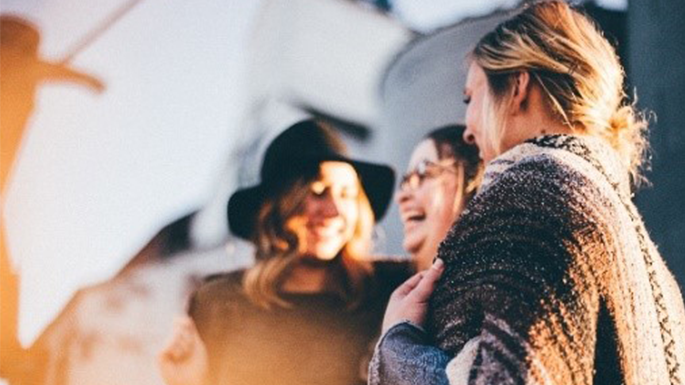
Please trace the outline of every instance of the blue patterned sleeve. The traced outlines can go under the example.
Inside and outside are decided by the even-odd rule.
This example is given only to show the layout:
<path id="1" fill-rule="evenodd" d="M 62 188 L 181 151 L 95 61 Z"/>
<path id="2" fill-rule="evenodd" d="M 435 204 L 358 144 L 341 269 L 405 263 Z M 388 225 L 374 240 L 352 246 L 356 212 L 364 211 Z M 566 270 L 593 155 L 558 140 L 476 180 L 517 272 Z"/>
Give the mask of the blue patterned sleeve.
<path id="1" fill-rule="evenodd" d="M 381 338 L 376 346 L 369 368 L 369 374 L 368 385 L 377 385 L 389 384 L 398 385 L 421 385 L 425 384 L 440 385 L 449 385 L 445 369 L 449 361 L 447 354 L 438 348 L 428 343 L 428 336 L 423 329 L 409 322 L 405 321 L 397 324 L 390 328 Z"/>

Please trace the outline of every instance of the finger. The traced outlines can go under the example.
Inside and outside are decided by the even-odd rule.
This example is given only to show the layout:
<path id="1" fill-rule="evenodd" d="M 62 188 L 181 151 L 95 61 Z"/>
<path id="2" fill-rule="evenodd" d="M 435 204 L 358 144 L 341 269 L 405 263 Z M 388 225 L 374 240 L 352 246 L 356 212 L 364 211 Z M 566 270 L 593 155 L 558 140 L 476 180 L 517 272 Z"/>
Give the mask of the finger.
<path id="1" fill-rule="evenodd" d="M 180 360 L 178 355 L 177 348 L 174 344 L 173 346 L 168 346 L 163 349 L 158 353 L 157 358 L 160 365 L 167 365 L 179 362 Z"/>
<path id="2" fill-rule="evenodd" d="M 444 270 L 444 263 L 441 259 L 437 258 L 431 267 L 425 271 L 423 278 L 410 293 L 417 302 L 427 302 L 433 292 L 436 282 L 438 281 Z"/>
<path id="3" fill-rule="evenodd" d="M 172 361 L 178 361 L 188 356 L 193 347 L 196 330 L 193 321 L 188 317 L 178 317 L 174 319 L 172 333 L 166 345 L 161 352 L 161 355 Z"/>
<path id="4" fill-rule="evenodd" d="M 160 357 L 168 361 L 173 362 L 177 362 L 182 360 L 185 355 L 186 357 L 188 348 L 187 343 L 184 342 L 182 336 L 178 336 L 173 339 L 160 353 Z"/>
<path id="5" fill-rule="evenodd" d="M 174 320 L 174 326 L 188 331 L 193 331 L 194 328 L 195 330 L 195 325 L 193 319 L 190 317 L 186 315 L 181 315 L 183 316 L 177 316 Z"/>
<path id="6" fill-rule="evenodd" d="M 405 296 L 413 290 L 419 283 L 422 279 L 424 273 L 423 271 L 415 274 L 408 279 L 395 290 L 393 294 L 394 296 L 396 295 Z"/>

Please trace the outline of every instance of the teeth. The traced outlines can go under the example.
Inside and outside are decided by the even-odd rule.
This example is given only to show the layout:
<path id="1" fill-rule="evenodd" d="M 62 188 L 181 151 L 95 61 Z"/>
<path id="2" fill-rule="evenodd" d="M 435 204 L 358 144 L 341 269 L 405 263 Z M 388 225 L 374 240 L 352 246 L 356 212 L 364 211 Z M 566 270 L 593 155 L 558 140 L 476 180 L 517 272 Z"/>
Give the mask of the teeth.
<path id="1" fill-rule="evenodd" d="M 341 231 L 337 228 L 333 227 L 319 227 L 314 229 L 315 233 L 321 236 L 331 236 L 336 235 Z"/>
<path id="2" fill-rule="evenodd" d="M 418 221 L 423 220 L 425 219 L 425 215 L 421 214 L 413 214 L 405 217 L 406 219 L 404 220 L 409 221 Z"/>
<path id="3" fill-rule="evenodd" d="M 426 213 L 420 208 L 416 207 L 412 207 L 409 205 L 401 205 L 400 209 L 401 217 L 403 221 L 420 221 L 426 219 Z"/>

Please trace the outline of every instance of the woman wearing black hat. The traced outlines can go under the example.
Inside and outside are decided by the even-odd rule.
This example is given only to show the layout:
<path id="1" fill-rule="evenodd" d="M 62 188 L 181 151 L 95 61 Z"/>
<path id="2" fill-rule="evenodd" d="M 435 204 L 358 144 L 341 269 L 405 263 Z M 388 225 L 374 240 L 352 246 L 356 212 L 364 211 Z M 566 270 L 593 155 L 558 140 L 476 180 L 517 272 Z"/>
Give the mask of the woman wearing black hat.
<path id="1" fill-rule="evenodd" d="M 293 125 L 276 138 L 267 149 L 261 171 L 261 184 L 238 191 L 231 197 L 228 207 L 229 225 L 233 233 L 254 243 L 256 247 L 256 264 L 249 269 L 212 278 L 195 293 L 189 308 L 190 318 L 179 320 L 173 340 L 160 356 L 161 372 L 169 384 L 337 384 L 346 385 L 363 383 L 370 346 L 379 329 L 385 304 L 391 291 L 410 274 L 408 264 L 397 262 L 370 262 L 367 258 L 374 221 L 384 215 L 392 194 L 395 173 L 389 167 L 353 160 L 347 157 L 342 142 L 328 129 L 312 120 Z"/>

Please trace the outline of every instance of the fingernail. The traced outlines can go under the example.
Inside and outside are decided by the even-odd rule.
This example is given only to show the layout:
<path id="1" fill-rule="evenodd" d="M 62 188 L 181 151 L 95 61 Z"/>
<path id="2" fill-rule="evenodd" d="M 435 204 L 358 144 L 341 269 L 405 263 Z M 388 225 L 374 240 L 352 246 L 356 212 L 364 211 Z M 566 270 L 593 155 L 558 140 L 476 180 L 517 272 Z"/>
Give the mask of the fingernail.
<path id="1" fill-rule="evenodd" d="M 437 269 L 441 269 L 444 265 L 444 263 L 442 259 L 438 258 L 437 257 L 433 263 L 432 268 Z"/>

